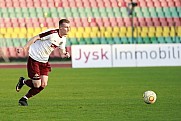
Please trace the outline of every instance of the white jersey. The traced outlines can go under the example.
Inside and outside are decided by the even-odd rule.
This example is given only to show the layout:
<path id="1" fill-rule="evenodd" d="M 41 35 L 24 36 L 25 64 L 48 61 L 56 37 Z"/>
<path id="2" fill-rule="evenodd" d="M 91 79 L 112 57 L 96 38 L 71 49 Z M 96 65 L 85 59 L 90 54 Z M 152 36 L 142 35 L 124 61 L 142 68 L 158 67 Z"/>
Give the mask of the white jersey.
<path id="1" fill-rule="evenodd" d="M 58 47 L 65 50 L 66 42 L 66 38 L 65 36 L 61 37 L 60 37 L 58 33 L 58 29 L 54 29 L 56 30 L 49 30 L 40 34 L 39 35 L 41 39 L 36 41 L 36 42 L 31 45 L 29 49 L 29 56 L 33 59 L 39 62 L 45 63 L 48 62 L 49 57 L 52 51 L 57 47 Z"/>

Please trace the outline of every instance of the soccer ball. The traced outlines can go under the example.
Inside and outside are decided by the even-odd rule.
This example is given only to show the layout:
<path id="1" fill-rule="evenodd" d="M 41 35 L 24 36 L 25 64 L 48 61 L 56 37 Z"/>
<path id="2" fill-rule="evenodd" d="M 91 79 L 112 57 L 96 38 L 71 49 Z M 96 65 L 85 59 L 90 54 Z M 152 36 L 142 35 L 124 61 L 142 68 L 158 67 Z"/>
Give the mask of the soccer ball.
<path id="1" fill-rule="evenodd" d="M 144 102 L 148 104 L 152 104 L 155 103 L 157 97 L 155 92 L 151 91 L 147 91 L 143 93 L 143 98 Z"/>

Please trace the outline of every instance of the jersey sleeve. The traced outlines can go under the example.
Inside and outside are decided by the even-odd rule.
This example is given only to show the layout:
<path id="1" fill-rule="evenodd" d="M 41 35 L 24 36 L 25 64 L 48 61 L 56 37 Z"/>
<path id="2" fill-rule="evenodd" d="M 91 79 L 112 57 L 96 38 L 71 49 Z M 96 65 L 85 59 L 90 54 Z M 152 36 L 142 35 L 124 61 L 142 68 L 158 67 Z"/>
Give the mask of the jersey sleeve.
<path id="1" fill-rule="evenodd" d="M 52 35 L 47 35 L 46 32 L 44 33 L 40 33 L 39 35 L 42 41 L 43 40 L 49 40 L 51 36 Z"/>

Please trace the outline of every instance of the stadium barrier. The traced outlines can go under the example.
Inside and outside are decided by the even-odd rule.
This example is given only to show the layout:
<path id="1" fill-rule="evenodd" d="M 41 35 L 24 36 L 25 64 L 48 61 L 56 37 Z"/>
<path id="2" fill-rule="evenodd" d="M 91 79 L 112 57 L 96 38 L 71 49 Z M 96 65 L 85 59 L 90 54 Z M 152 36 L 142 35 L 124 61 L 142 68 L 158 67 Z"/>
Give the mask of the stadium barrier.
<path id="1" fill-rule="evenodd" d="M 123 44 L 125 45 L 118 44 L 114 44 L 112 45 L 73 45 L 71 46 L 72 60 L 72 67 L 75 68 L 88 68 L 107 67 L 136 67 L 157 66 L 181 66 L 181 44 Z"/>

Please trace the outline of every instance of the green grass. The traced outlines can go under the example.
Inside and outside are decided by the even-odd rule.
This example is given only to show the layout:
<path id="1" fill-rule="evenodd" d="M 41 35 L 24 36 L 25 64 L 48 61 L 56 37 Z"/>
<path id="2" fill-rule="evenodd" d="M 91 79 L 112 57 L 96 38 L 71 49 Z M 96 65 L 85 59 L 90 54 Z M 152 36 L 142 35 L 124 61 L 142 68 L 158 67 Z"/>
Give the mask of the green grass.
<path id="1" fill-rule="evenodd" d="M 180 113 L 181 111 L 181 67 L 143 67 L 141 68 L 108 68 L 86 69 L 57 68 L 53 68 L 51 74 L 50 72 L 48 87 L 39 94 L 28 101 L 29 105 L 28 107 L 24 107 L 18 106 L 18 101 L 29 89 L 25 86 L 18 94 L 15 90 L 15 86 L 20 75 L 27 77 L 26 69 L 0 69 L 1 80 L 0 87 L 0 121 L 25 121 L 23 120 L 32 121 L 180 121 L 181 117 Z M 146 104 L 143 102 L 142 95 L 145 90 L 154 90 L 157 94 L 157 101 L 153 104 Z"/>

